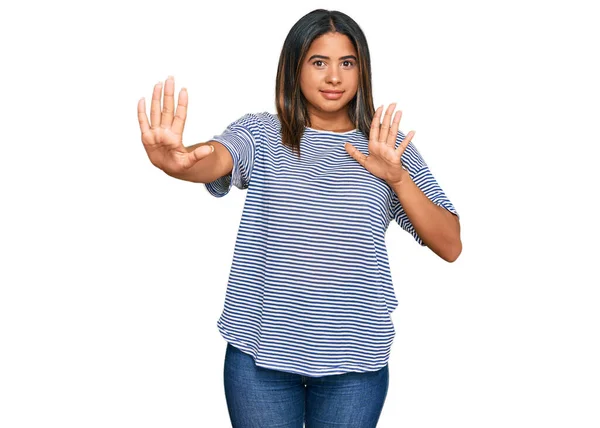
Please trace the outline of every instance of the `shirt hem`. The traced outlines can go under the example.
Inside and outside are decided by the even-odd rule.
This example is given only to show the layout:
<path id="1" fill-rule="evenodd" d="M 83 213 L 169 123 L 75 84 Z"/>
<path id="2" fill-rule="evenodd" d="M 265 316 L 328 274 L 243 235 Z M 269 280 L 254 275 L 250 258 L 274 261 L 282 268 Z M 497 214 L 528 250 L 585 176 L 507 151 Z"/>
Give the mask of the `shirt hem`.
<path id="1" fill-rule="evenodd" d="M 365 370 L 342 369 L 326 370 L 318 372 L 301 371 L 295 368 L 284 365 L 281 366 L 257 361 L 257 356 L 253 350 L 245 343 L 228 333 L 220 321 L 217 324 L 219 332 L 226 342 L 253 358 L 254 363 L 257 367 L 310 377 L 320 377 L 345 374 L 350 373 L 360 373 L 375 372 L 380 370 L 388 364 L 389 358 L 386 359 L 381 365 L 377 366 L 373 369 Z"/>

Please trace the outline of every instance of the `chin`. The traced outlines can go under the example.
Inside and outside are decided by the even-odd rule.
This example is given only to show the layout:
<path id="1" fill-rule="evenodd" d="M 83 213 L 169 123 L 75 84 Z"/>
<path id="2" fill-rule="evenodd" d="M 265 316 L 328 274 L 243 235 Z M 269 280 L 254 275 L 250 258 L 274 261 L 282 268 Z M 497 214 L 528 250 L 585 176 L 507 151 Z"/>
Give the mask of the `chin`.
<path id="1" fill-rule="evenodd" d="M 339 99 L 341 100 L 330 101 L 326 103 L 320 102 L 316 104 L 313 104 L 317 109 L 322 111 L 329 112 L 336 112 L 347 107 L 348 103 L 349 102 L 343 99 Z"/>

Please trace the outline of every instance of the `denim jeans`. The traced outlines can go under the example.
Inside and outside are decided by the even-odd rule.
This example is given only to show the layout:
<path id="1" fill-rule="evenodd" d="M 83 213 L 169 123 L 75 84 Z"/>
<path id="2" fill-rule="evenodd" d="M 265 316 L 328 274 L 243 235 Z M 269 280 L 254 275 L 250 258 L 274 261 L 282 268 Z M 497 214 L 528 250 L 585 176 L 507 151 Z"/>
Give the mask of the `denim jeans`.
<path id="1" fill-rule="evenodd" d="M 270 427 L 287 428 L 364 428 L 375 428 L 383 407 L 389 384 L 389 370 L 387 365 L 377 371 L 360 373 L 355 372 L 317 377 L 313 377 L 263 368 L 255 365 L 252 356 L 227 343 L 224 367 L 224 382 L 227 405 L 233 428 L 266 428 Z"/>

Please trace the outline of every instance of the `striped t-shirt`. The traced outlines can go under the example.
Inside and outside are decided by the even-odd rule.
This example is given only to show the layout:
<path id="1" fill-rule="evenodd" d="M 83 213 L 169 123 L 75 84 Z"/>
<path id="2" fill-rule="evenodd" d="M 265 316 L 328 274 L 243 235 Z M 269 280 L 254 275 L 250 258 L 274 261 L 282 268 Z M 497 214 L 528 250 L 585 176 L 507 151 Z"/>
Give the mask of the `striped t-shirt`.
<path id="1" fill-rule="evenodd" d="M 371 174 L 344 150 L 346 140 L 367 155 L 368 141 L 358 129 L 341 133 L 306 128 L 300 142 L 301 159 L 282 143 L 278 115 L 265 112 L 245 115 L 229 125 L 223 133 L 211 139 L 226 146 L 234 160 L 231 174 L 204 185 L 211 195 L 222 198 L 233 186 L 248 190 L 236 240 L 223 311 L 217 323 L 220 333 L 227 342 L 253 357 L 257 366 L 308 376 L 319 376 L 378 370 L 387 364 L 395 332 L 391 315 L 398 304 L 393 287 L 385 242 L 385 232 L 392 218 L 423 245 L 393 191 L 385 181 Z M 457 214 L 414 146 L 410 142 L 401 158 L 412 179 L 433 202 Z M 406 136 L 399 131 L 396 147 Z"/>

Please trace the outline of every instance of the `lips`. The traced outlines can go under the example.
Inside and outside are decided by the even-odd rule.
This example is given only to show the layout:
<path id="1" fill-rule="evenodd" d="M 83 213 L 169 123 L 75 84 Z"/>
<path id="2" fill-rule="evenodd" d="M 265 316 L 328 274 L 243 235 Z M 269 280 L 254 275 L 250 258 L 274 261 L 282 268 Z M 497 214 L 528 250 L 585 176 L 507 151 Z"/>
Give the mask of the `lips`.
<path id="1" fill-rule="evenodd" d="M 344 91 L 343 91 L 324 90 L 326 91 L 320 91 L 322 95 L 323 98 L 327 100 L 339 100 L 342 96 Z"/>

